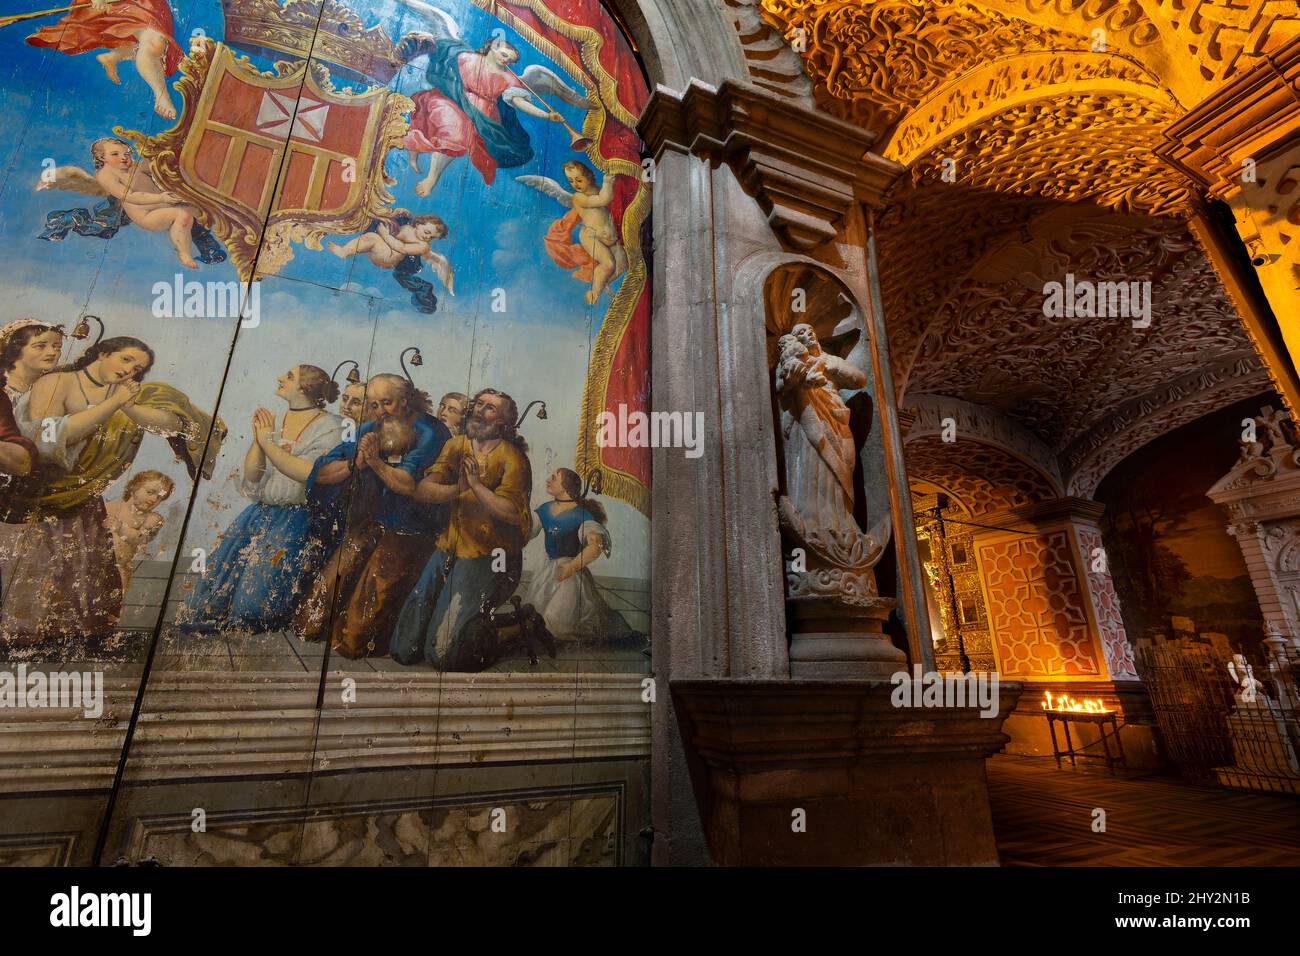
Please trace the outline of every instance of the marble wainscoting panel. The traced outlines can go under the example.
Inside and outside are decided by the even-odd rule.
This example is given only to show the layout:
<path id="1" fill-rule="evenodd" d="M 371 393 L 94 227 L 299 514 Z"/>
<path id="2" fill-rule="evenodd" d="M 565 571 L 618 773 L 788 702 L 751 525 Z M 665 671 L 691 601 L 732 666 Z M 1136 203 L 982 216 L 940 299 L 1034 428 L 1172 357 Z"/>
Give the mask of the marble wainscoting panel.
<path id="1" fill-rule="evenodd" d="M 108 798 L 107 790 L 69 793 L 41 792 L 5 795 L 0 801 L 0 867 L 19 866 L 86 866 L 90 864 L 98 833 L 104 819 Z"/>
<path id="2" fill-rule="evenodd" d="M 103 711 L 98 717 L 87 717 L 84 708 L 11 707 L 0 710 L 0 794 L 5 796 L 37 791 L 94 790 L 111 785 L 118 763 L 138 684 L 137 678 L 107 674 L 103 680 Z M 73 664 L 47 668 L 33 664 L 31 670 L 85 671 L 94 669 L 94 665 Z M 0 834 L 11 831 L 0 821 Z M 16 665 L 4 664 L 0 669 L 13 669 Z"/>
<path id="3" fill-rule="evenodd" d="M 194 832 L 189 814 L 174 814 L 137 818 L 130 841 L 132 859 L 154 858 L 168 866 L 312 865 L 317 866 L 508 866 L 617 865 L 621 860 L 619 841 L 623 809 L 622 784 L 584 791 L 568 788 L 486 798 L 476 794 L 473 802 L 461 803 L 455 798 L 395 801 L 273 810 L 225 811 L 208 814 L 205 832 Z M 502 820 L 503 832 L 493 829 L 494 818 Z"/>
<path id="4" fill-rule="evenodd" d="M 0 836 L 0 867 L 43 867 L 72 865 L 80 834 L 73 832 L 60 833 L 37 833 L 14 836 Z"/>
<path id="5" fill-rule="evenodd" d="M 273 672 L 179 672 L 154 674 L 146 691 L 124 778 L 128 784 L 169 783 L 191 779 L 265 776 L 409 766 L 639 759 L 649 754 L 649 705 L 641 699 L 643 678 L 637 673 L 439 674 L 434 672 L 329 674 L 323 710 L 315 710 L 318 674 Z M 101 791 L 112 784 L 136 690 L 131 679 L 105 678 L 105 712 L 97 721 L 60 709 L 10 710 L 0 720 L 0 798 L 35 793 Z M 351 677 L 356 694 L 344 693 L 343 679 Z"/>

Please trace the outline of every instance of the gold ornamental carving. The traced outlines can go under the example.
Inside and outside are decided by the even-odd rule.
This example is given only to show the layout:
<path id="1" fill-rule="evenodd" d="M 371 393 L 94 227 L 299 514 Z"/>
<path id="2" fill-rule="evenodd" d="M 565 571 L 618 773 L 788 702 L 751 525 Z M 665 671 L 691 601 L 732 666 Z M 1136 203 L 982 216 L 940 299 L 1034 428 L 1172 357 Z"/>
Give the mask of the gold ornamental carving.
<path id="1" fill-rule="evenodd" d="M 898 0 L 761 0 L 763 17 L 800 51 L 822 107 L 880 134 L 882 155 L 914 168 L 914 175 L 939 177 L 946 170 L 956 181 L 982 188 L 1070 200 L 1087 200 L 1122 211 L 1164 214 L 1189 210 L 1195 190 L 1192 180 L 1154 155 L 1164 131 L 1191 107 L 1300 33 L 1300 5 L 1293 0 Z"/>

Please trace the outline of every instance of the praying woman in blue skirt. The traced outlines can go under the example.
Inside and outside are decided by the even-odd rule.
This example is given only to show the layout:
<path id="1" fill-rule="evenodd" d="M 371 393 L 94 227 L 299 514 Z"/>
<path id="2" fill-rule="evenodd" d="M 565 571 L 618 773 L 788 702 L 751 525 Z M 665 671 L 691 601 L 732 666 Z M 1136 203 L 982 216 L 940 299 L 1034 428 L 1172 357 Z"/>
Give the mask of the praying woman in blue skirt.
<path id="1" fill-rule="evenodd" d="M 252 418 L 253 438 L 244 461 L 240 491 L 252 502 L 219 537 L 218 544 L 177 615 L 177 624 L 183 631 L 264 633 L 288 629 L 293 612 L 327 557 L 330 546 L 306 501 L 305 486 L 315 460 L 343 441 L 344 419 L 324 409 L 338 398 L 339 388 L 322 369 L 302 363 L 278 377 L 276 395 L 289 405 L 278 426 L 271 412 L 259 407 Z"/>

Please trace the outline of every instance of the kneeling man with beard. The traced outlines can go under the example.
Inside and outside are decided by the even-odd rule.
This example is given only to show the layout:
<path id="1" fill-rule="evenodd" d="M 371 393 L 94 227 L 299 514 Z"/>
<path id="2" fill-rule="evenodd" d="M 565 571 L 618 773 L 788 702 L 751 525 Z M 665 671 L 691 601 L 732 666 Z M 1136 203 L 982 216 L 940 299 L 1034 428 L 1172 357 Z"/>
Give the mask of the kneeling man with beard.
<path id="1" fill-rule="evenodd" d="M 478 613 L 485 598 L 494 607 L 509 597 L 519 582 L 523 551 L 531 526 L 530 500 L 532 481 L 526 443 L 516 432 L 518 410 L 512 397 L 494 389 L 483 389 L 470 400 L 465 434 L 452 437 L 415 491 L 416 500 L 433 504 L 451 503 L 450 521 L 438 540 L 438 550 L 433 554 L 401 610 L 391 641 L 392 658 L 404 665 L 426 660 L 443 671 L 454 667 L 458 658 L 460 633 L 466 622 Z"/>
<path id="2" fill-rule="evenodd" d="M 308 503 L 336 513 L 346 497 L 348 531 L 294 616 L 294 631 L 305 640 L 323 640 L 327 626 L 333 649 L 346 659 L 388 653 L 388 637 L 404 600 L 446 524 L 448 507 L 416 499 L 417 480 L 442 452 L 451 432 L 430 413 L 428 399 L 403 376 L 385 373 L 373 376 L 365 386 L 369 418 L 357 431 L 357 442 L 343 442 L 316 461 L 307 483 Z M 354 474 L 350 498 L 341 494 Z"/>

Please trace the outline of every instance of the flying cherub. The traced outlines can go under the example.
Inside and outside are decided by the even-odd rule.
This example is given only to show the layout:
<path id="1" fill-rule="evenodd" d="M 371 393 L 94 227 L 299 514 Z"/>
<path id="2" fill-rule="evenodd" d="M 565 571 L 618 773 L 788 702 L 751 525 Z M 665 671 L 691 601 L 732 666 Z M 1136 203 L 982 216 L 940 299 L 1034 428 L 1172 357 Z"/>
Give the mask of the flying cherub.
<path id="1" fill-rule="evenodd" d="M 396 233 L 388 223 L 377 221 L 369 231 L 343 244 L 328 242 L 328 249 L 342 260 L 364 254 L 375 267 L 393 271 L 397 282 L 412 293 L 413 302 L 420 311 L 431 313 L 437 308 L 431 284 L 414 276 L 426 261 L 449 293 L 454 296 L 454 271 L 448 258 L 432 250 L 430 242 L 447 237 L 448 228 L 442 219 L 436 215 L 424 214 L 408 218 L 404 216 L 395 221 Z"/>
<path id="2" fill-rule="evenodd" d="M 572 210 L 551 226 L 544 240 L 547 251 L 560 268 L 574 269 L 573 276 L 581 281 L 590 281 L 590 288 L 583 298 L 589 304 L 595 304 L 613 282 L 628 269 L 627 253 L 619 241 L 613 216 L 608 208 L 613 198 L 614 174 L 606 175 L 600 188 L 596 188 L 596 173 L 586 164 L 577 160 L 568 160 L 561 166 L 573 192 L 568 192 L 555 180 L 542 176 L 518 176 L 518 181 L 551 197 Z M 577 245 L 571 242 L 572 230 L 580 223 Z"/>
<path id="3" fill-rule="evenodd" d="M 175 491 L 175 483 L 170 477 L 158 470 L 139 471 L 126 483 L 121 499 L 107 502 L 105 523 L 110 532 L 124 594 L 129 587 L 137 556 L 155 539 L 165 523 L 165 517 L 155 509 Z"/>
<path id="4" fill-rule="evenodd" d="M 196 268 L 197 264 L 191 252 L 195 210 L 179 196 L 160 188 L 151 177 L 148 163 L 134 161 L 130 144 L 114 137 L 103 137 L 91 144 L 91 155 L 95 171 L 94 175 L 75 165 L 56 167 L 49 178 L 44 176 L 35 188 L 39 191 L 55 189 L 114 198 L 132 222 L 150 232 L 167 232 L 180 263 L 187 268 Z"/>

